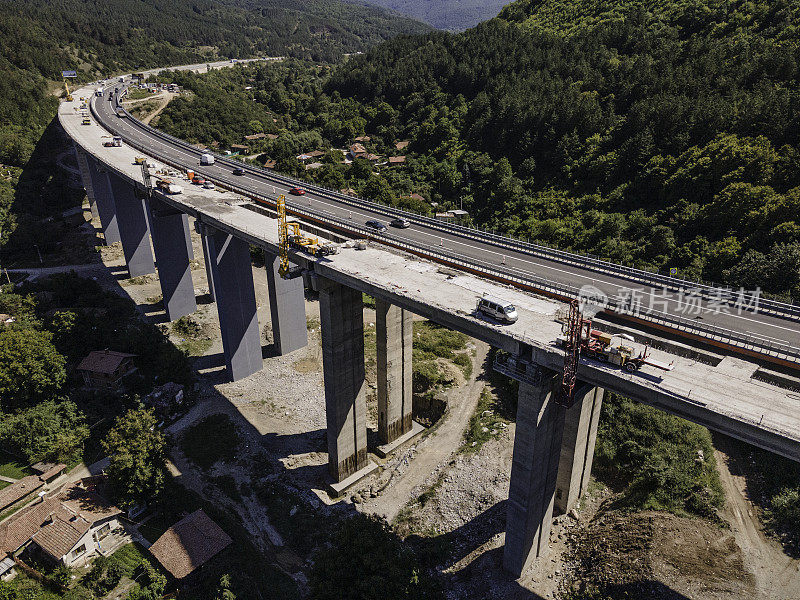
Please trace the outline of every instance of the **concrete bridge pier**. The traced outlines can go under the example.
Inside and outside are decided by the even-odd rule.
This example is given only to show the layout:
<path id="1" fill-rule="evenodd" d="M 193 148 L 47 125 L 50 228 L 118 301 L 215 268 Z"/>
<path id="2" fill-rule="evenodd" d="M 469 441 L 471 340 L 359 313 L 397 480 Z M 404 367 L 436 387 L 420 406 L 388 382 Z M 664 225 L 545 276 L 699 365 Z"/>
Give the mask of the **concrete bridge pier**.
<path id="1" fill-rule="evenodd" d="M 379 441 L 383 444 L 389 444 L 400 438 L 412 430 L 412 375 L 413 319 L 412 313 L 380 299 L 376 299 L 377 388 L 378 410 L 378 431 Z"/>
<path id="2" fill-rule="evenodd" d="M 256 310 L 256 303 L 250 256 L 248 243 L 228 234 L 198 222 L 198 229 L 203 237 L 204 246 L 207 250 L 207 267 L 210 271 L 210 277 L 215 293 L 227 372 L 232 381 L 237 381 L 262 369 L 262 355 L 260 333 Z M 183 236 L 181 235 L 179 244 L 183 245 Z"/>
<path id="3" fill-rule="evenodd" d="M 554 509 L 557 514 L 564 514 L 570 511 L 580 499 L 588 487 L 596 441 L 598 424 L 605 391 L 601 388 L 582 383 L 574 391 L 575 404 L 566 411 L 557 478 Z"/>
<path id="4" fill-rule="evenodd" d="M 83 181 L 90 203 L 94 206 L 92 214 L 96 211 L 100 220 L 105 244 L 110 245 L 120 241 L 120 237 L 114 200 L 104 168 L 101 173 L 101 166 L 91 157 L 81 150 L 76 148 L 76 153 L 82 176 Z"/>
<path id="5" fill-rule="evenodd" d="M 530 381 L 519 383 L 518 405 L 509 495 L 506 518 L 506 533 L 503 563 L 505 570 L 518 578 L 533 560 L 546 552 L 549 540 L 565 416 L 565 408 L 554 402 L 560 383 L 560 374 L 537 366 Z"/>
<path id="6" fill-rule="evenodd" d="M 73 150 L 78 164 L 82 182 L 88 198 L 93 219 L 99 217 L 95 195 L 89 170 L 88 157 L 77 144 L 73 140 Z"/>
<path id="7" fill-rule="evenodd" d="M 317 276 L 317 283 L 319 291 L 327 429 L 327 441 L 329 457 L 329 471 L 336 483 L 341 484 L 371 464 L 367 455 L 366 397 L 364 354 L 364 333 L 362 292 Z M 333 485 L 334 491 L 338 493 L 343 490 Z"/>
<path id="8" fill-rule="evenodd" d="M 306 320 L 303 278 L 283 279 L 279 274 L 280 261 L 279 257 L 265 252 L 265 260 L 269 297 L 272 333 L 275 347 L 279 355 L 285 355 L 306 346 L 308 342 Z"/>
<path id="9" fill-rule="evenodd" d="M 554 402 L 560 389 L 561 373 L 534 365 L 525 379 L 520 381 L 514 447 L 506 522 L 506 533 L 503 564 L 505 569 L 516 577 L 520 576 L 534 559 L 547 553 L 554 508 L 561 513 L 569 511 L 577 502 L 588 485 L 597 432 L 597 428 L 604 390 L 587 384 L 579 384 L 575 391 L 575 403 L 568 409 Z"/>
<path id="10" fill-rule="evenodd" d="M 202 225 L 198 220 L 195 224 L 196 231 L 201 234 L 201 243 L 203 250 L 204 261 L 209 291 L 212 302 L 216 302 L 216 296 L 214 288 L 214 279 L 212 276 L 211 265 L 211 261 L 209 257 L 209 253 L 207 237 L 202 234 Z"/>
<path id="11" fill-rule="evenodd" d="M 146 199 L 137 194 L 134 185 L 130 182 L 116 175 L 107 173 L 116 212 L 118 226 L 129 277 L 134 277 L 156 272 L 150 244 L 149 220 L 147 214 Z"/>
<path id="12" fill-rule="evenodd" d="M 190 266 L 191 257 L 186 242 L 189 230 L 187 215 L 171 207 L 153 196 L 149 202 L 153 247 L 155 252 L 164 305 L 169 321 L 173 321 L 183 316 L 192 314 L 197 308 Z"/>

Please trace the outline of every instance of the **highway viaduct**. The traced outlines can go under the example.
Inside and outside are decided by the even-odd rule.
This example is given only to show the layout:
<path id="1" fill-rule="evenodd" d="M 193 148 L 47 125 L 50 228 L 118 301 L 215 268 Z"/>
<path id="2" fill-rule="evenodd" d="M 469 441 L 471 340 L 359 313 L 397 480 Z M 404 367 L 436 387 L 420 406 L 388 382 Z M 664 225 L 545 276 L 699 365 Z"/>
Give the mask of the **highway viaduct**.
<path id="1" fill-rule="evenodd" d="M 61 103 L 58 120 L 74 142 L 89 202 L 100 219 L 106 243 L 121 242 L 130 277 L 158 271 L 167 316 L 171 321 L 195 311 L 196 303 L 191 273 L 190 216 L 201 237 L 209 284 L 217 307 L 228 374 L 235 381 L 261 370 L 262 358 L 249 246 L 261 247 L 265 253 L 271 316 L 277 352 L 284 355 L 306 345 L 303 280 L 319 291 L 329 466 L 334 490 L 341 491 L 374 468 L 367 445 L 362 292 L 376 297 L 379 439 L 389 445 L 403 441 L 411 430 L 411 312 L 486 342 L 511 357 L 495 367 L 519 381 L 519 398 L 507 516 L 504 567 L 515 576 L 546 551 L 553 511 L 566 512 L 576 503 L 588 484 L 600 409 L 605 391 L 622 394 L 792 459 L 800 461 L 800 394 L 791 390 L 799 381 L 739 356 L 710 357 L 699 350 L 682 357 L 654 350 L 655 357 L 675 364 L 671 372 L 643 369 L 634 375 L 592 360 L 581 359 L 576 403 L 569 410 L 554 402 L 564 355 L 555 342 L 561 328 L 555 318 L 560 302 L 503 284 L 450 255 L 419 257 L 418 248 L 390 238 L 363 250 L 345 249 L 333 257 L 317 258 L 295 251 L 291 260 L 304 269 L 305 277 L 286 280 L 278 276 L 278 222 L 244 195 L 224 190 L 207 190 L 185 184 L 182 195 L 166 195 L 144 188 L 142 170 L 133 160 L 143 152 L 174 167 L 194 168 L 196 164 L 181 164 L 159 148 L 165 140 L 153 138 L 152 148 L 132 138 L 119 148 L 104 148 L 110 132 L 98 124 L 111 102 L 93 96 L 93 87 L 74 92 L 92 103 L 93 124 L 83 126 L 78 101 Z M 506 327 L 486 320 L 475 313 L 476 298 L 485 293 L 509 299 L 518 307 L 519 321 Z M 773 353 L 755 343 L 747 351 L 778 359 L 781 368 L 798 369 L 790 345 Z M 353 222 L 330 215 L 330 228 L 353 237 L 377 237 Z M 793 322 L 776 320 L 765 325 L 788 331 L 789 342 L 797 340 Z M 318 211 L 308 221 L 320 224 Z"/>

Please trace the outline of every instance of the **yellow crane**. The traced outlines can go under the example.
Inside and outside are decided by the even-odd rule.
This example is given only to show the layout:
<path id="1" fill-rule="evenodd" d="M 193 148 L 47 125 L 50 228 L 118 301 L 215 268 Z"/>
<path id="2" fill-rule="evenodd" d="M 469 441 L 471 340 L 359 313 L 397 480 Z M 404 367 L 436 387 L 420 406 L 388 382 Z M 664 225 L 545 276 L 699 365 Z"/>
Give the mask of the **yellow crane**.
<path id="1" fill-rule="evenodd" d="M 65 77 L 64 81 L 64 85 L 66 93 L 66 101 L 71 102 L 73 101 L 73 97 L 70 91 Z"/>
<path id="2" fill-rule="evenodd" d="M 279 273 L 283 279 L 289 279 L 299 276 L 302 272 L 302 268 L 291 269 L 288 254 L 290 247 L 305 251 L 314 256 L 321 257 L 337 254 L 339 250 L 337 244 L 326 242 L 321 243 L 319 238 L 303 235 L 298 222 L 287 220 L 285 196 L 280 194 L 276 202 L 276 210 L 278 218 L 279 244 L 279 252 L 280 262 Z"/>
<path id="3" fill-rule="evenodd" d="M 289 239 L 288 226 L 286 214 L 285 195 L 280 195 L 276 202 L 276 207 L 278 219 L 279 241 L 279 249 L 280 263 L 279 272 L 282 278 L 288 278 L 290 266 L 288 255 L 289 245 Z"/>

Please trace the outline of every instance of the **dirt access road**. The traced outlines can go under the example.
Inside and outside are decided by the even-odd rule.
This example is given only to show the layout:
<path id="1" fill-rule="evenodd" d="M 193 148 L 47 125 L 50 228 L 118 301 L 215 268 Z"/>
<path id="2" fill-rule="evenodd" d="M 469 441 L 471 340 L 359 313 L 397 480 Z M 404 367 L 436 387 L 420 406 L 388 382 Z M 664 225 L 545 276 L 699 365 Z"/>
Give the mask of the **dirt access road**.
<path id="1" fill-rule="evenodd" d="M 746 567 L 751 571 L 755 579 L 757 600 L 800 600 L 800 561 L 791 558 L 782 549 L 778 542 L 767 537 L 758 516 L 758 511 L 748 498 L 747 483 L 736 461 L 742 460 L 731 446 L 728 439 L 720 435 L 714 435 L 715 454 L 722 484 L 726 494 L 725 517 L 743 553 Z"/>
<path id="2" fill-rule="evenodd" d="M 460 447 L 465 429 L 480 399 L 480 395 L 486 383 L 482 376 L 484 363 L 489 349 L 487 345 L 473 340 L 476 345 L 476 354 L 473 358 L 473 374 L 465 384 L 449 390 L 458 394 L 448 394 L 448 408 L 433 432 L 415 446 L 415 457 L 408 459 L 408 468 L 401 474 L 396 471 L 392 481 L 377 498 L 366 501 L 360 510 L 384 516 L 390 523 L 413 497 L 413 490 L 420 486 L 450 460 L 451 455 Z"/>

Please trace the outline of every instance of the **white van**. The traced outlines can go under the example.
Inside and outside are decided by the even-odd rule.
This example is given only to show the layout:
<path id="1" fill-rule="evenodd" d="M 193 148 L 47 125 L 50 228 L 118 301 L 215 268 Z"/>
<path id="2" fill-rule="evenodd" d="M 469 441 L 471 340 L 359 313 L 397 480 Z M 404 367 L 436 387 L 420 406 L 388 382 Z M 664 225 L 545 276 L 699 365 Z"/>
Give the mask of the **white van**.
<path id="1" fill-rule="evenodd" d="M 516 322 L 518 318 L 517 312 L 515 306 L 509 302 L 492 296 L 485 295 L 478 300 L 477 308 L 477 312 L 481 313 L 501 322 L 510 324 Z"/>
<path id="2" fill-rule="evenodd" d="M 211 154 L 207 153 L 203 153 L 200 158 L 200 164 L 203 165 L 213 165 L 215 161 L 214 156 Z"/>

